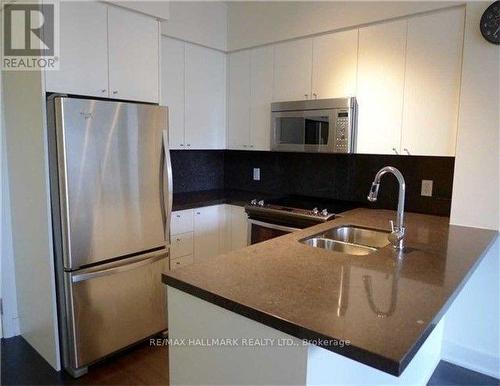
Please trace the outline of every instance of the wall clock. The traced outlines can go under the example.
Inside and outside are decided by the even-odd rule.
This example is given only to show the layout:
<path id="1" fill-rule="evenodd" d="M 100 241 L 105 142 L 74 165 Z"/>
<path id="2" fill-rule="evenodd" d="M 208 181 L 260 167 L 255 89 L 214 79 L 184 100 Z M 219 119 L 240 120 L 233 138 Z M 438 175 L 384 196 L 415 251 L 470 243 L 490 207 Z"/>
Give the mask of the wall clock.
<path id="1" fill-rule="evenodd" d="M 500 45 L 500 1 L 497 0 L 490 5 L 484 12 L 481 18 L 480 25 L 480 29 L 483 36 L 486 40 L 494 44 Z"/>

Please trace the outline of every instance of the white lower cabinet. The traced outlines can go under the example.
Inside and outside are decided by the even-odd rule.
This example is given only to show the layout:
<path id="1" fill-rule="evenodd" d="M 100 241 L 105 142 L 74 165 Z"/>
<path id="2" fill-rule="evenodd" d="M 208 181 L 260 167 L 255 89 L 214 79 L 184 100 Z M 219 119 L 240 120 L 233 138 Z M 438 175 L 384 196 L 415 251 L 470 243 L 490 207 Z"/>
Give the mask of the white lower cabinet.
<path id="1" fill-rule="evenodd" d="M 171 250 L 170 269 L 174 269 L 224 253 L 247 246 L 247 216 L 243 207 L 232 205 L 215 205 L 210 206 L 173 212 L 171 222 Z"/>
<path id="2" fill-rule="evenodd" d="M 194 210 L 194 257 L 195 261 L 200 261 L 215 256 L 219 254 L 219 218 L 221 210 L 221 206 L 217 205 L 215 206 L 211 206 L 200 208 Z"/>
<path id="3" fill-rule="evenodd" d="M 171 235 L 171 258 L 178 258 L 184 256 L 193 254 L 193 232 L 182 233 L 184 234 Z"/>
<path id="4" fill-rule="evenodd" d="M 192 264 L 194 261 L 194 257 L 191 253 L 191 255 L 188 255 L 177 258 L 172 258 L 170 261 L 170 269 L 173 270 L 180 268 L 184 266 Z"/>

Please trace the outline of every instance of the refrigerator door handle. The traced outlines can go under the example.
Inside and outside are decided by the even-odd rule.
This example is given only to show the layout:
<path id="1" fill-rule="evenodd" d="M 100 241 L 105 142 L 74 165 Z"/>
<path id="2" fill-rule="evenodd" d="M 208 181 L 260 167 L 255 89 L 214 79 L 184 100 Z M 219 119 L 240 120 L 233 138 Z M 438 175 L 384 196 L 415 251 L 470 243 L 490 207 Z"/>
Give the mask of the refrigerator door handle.
<path id="1" fill-rule="evenodd" d="M 160 196 L 161 196 L 163 214 L 164 230 L 167 246 L 171 244 L 170 235 L 170 224 L 172 209 L 173 191 L 171 160 L 168 143 L 168 131 L 163 129 L 162 135 L 163 143 L 162 147 L 163 151 L 162 179 Z"/>
<path id="2" fill-rule="evenodd" d="M 157 261 L 168 257 L 168 252 L 164 249 L 152 252 L 136 258 L 128 258 L 119 262 L 104 264 L 98 267 L 94 267 L 81 270 L 74 274 L 71 274 L 71 282 L 76 283 L 100 277 L 107 276 L 131 270 L 138 268 L 145 265 L 151 264 Z"/>

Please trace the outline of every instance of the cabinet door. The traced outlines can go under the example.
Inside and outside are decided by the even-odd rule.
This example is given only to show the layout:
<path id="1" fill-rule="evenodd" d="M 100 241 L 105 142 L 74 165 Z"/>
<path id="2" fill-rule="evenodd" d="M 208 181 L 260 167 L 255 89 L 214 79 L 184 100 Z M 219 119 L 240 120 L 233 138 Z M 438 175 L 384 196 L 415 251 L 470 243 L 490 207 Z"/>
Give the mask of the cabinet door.
<path id="1" fill-rule="evenodd" d="M 184 130 L 184 75 L 185 43 L 165 37 L 162 37 L 162 50 L 161 57 L 162 61 L 161 68 L 162 75 L 161 104 L 167 106 L 169 110 L 169 145 L 171 149 L 185 149 Z"/>
<path id="2" fill-rule="evenodd" d="M 274 47 L 274 74 L 273 101 L 281 101 L 302 100 L 310 98 L 311 88 L 312 54 L 312 39 L 309 38 L 278 44 Z"/>
<path id="3" fill-rule="evenodd" d="M 313 43 L 312 93 L 316 94 L 317 98 L 337 98 L 351 96 L 355 96 L 356 90 L 356 79 L 358 36 L 358 29 L 330 34 L 314 38 Z"/>
<path id="4" fill-rule="evenodd" d="M 270 150 L 270 141 L 271 105 L 273 93 L 273 78 L 274 56 L 273 47 L 269 46 L 251 50 L 250 57 L 250 74 L 251 86 L 250 109 L 250 147 L 254 150 Z"/>
<path id="5" fill-rule="evenodd" d="M 191 149 L 222 149 L 225 145 L 225 126 L 226 118 L 225 97 L 226 91 L 225 54 L 214 50 L 202 47 L 186 44 L 185 91 L 185 132 L 186 146 Z"/>
<path id="6" fill-rule="evenodd" d="M 455 149 L 459 103 L 464 17 L 464 10 L 460 8 L 417 17 L 409 19 L 408 30 L 405 87 L 402 141 L 402 149 L 406 149 L 411 155 L 455 156 Z"/>
<path id="7" fill-rule="evenodd" d="M 200 208 L 194 210 L 194 256 L 196 262 L 219 254 L 219 219 L 220 205 L 212 206 Z"/>
<path id="8" fill-rule="evenodd" d="M 158 103 L 159 93 L 159 24 L 155 19 L 119 8 L 110 6 L 108 10 L 109 71 L 109 80 L 110 96 L 114 98 Z"/>
<path id="9" fill-rule="evenodd" d="M 358 90 L 357 95 L 359 111 L 358 120 L 358 136 L 357 153 L 395 154 L 394 148 L 399 153 L 401 138 L 403 99 L 405 60 L 405 49 L 407 21 L 403 20 L 366 27 L 359 30 L 358 77 Z"/>
<path id="10" fill-rule="evenodd" d="M 107 5 L 97 2 L 70 2 L 62 1 L 60 5 L 60 56 L 59 71 L 46 71 L 46 91 L 93 96 L 108 97 L 107 23 Z"/>
<path id="11" fill-rule="evenodd" d="M 248 244 L 247 215 L 245 211 L 244 207 L 237 206 L 231 205 L 231 250 L 235 250 L 237 249 L 246 247 Z"/>
<path id="12" fill-rule="evenodd" d="M 250 144 L 249 128 L 250 122 L 250 51 L 241 51 L 229 55 L 228 64 L 229 80 L 228 91 L 229 89 L 228 102 L 228 148 L 233 149 L 248 149 Z"/>
<path id="13" fill-rule="evenodd" d="M 176 211 L 172 213 L 171 222 L 171 234 L 174 235 L 193 231 L 193 209 L 185 209 L 187 210 Z"/>
<path id="14" fill-rule="evenodd" d="M 171 237 L 171 258 L 176 258 L 184 256 L 193 254 L 193 232 L 186 233 L 178 234 Z"/>

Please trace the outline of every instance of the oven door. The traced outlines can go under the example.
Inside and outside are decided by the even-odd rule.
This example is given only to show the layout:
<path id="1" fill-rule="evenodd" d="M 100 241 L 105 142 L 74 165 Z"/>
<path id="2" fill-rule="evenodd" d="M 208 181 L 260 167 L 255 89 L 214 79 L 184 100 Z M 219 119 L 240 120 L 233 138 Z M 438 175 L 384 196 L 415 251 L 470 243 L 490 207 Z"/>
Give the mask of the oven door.
<path id="1" fill-rule="evenodd" d="M 277 224 L 269 223 L 252 219 L 248 219 L 248 245 L 254 244 L 271 239 L 277 237 L 300 230 L 300 228 L 291 227 Z"/>
<path id="2" fill-rule="evenodd" d="M 335 134 L 336 116 L 337 110 L 332 109 L 326 110 L 290 111 L 272 113 L 272 150 L 279 151 L 322 152 L 335 152 Z"/>

